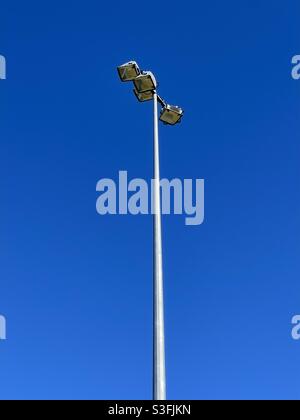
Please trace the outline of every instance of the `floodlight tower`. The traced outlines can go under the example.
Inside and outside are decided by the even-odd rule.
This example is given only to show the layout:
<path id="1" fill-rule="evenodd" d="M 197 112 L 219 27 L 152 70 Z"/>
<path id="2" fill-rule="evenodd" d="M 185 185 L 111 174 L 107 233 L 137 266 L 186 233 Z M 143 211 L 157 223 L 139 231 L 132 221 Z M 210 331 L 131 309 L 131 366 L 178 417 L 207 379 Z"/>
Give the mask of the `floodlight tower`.
<path id="1" fill-rule="evenodd" d="M 154 108 L 154 203 L 154 225 L 153 248 L 153 342 L 153 400 L 166 400 L 166 380 L 165 357 L 164 307 L 163 274 L 162 243 L 161 216 L 160 183 L 159 135 L 158 134 L 158 125 L 159 119 L 165 124 L 171 125 L 175 125 L 180 122 L 183 115 L 183 110 L 176 106 L 168 105 L 157 93 L 157 82 L 152 72 L 148 71 L 141 71 L 138 65 L 134 60 L 117 67 L 120 80 L 124 82 L 132 81 L 134 85 L 134 93 L 139 101 L 142 102 L 153 100 Z M 158 118 L 158 102 L 163 107 Z"/>

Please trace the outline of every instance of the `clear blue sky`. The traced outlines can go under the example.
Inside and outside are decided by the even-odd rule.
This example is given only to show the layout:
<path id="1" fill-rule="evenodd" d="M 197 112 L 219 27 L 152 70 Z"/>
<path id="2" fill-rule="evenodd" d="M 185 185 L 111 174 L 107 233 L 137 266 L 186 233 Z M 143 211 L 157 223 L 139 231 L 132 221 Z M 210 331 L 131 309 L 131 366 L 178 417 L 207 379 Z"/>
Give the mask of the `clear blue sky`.
<path id="1" fill-rule="evenodd" d="M 97 181 L 103 177 L 116 178 L 119 170 L 128 170 L 129 176 L 150 179 L 152 172 L 152 143 L 151 104 L 139 104 L 130 92 L 130 87 L 119 82 L 115 66 L 130 59 L 136 59 L 144 69 L 152 69 L 159 80 L 162 96 L 186 109 L 184 121 L 179 127 L 161 127 L 161 171 L 163 177 L 204 178 L 206 183 L 206 222 L 198 227 L 185 227 L 183 217 L 171 216 L 163 218 L 166 309 L 168 395 L 169 399 L 300 398 L 300 343 L 291 340 L 291 317 L 300 313 L 299 253 L 300 215 L 299 168 L 299 123 L 300 83 L 291 79 L 291 57 L 300 53 L 299 34 L 300 1 L 259 1 L 127 2 L 13 1 L 1 4 L 0 53 L 7 57 L 8 79 L 0 82 L 1 123 L 0 128 L 1 225 L 0 312 L 7 317 L 8 340 L 0 343 L 0 398 L 151 399 L 152 357 L 152 222 L 150 216 L 131 217 L 127 216 L 100 217 L 95 210 Z"/>

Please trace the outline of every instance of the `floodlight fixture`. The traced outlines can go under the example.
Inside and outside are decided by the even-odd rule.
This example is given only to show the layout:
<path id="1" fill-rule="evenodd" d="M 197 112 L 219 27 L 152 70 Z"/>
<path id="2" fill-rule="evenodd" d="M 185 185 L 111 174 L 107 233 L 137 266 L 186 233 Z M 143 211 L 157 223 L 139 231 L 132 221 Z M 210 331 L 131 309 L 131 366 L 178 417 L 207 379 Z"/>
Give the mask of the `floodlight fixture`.
<path id="1" fill-rule="evenodd" d="M 153 100 L 154 95 L 154 91 L 148 91 L 140 93 L 135 89 L 133 91 L 136 97 L 140 102 L 144 102 L 148 101 Z"/>
<path id="2" fill-rule="evenodd" d="M 153 73 L 149 71 L 145 71 L 134 79 L 133 81 L 135 88 L 138 93 L 142 93 L 150 91 L 154 91 L 157 87 L 157 82 Z"/>
<path id="3" fill-rule="evenodd" d="M 122 65 L 117 68 L 118 72 L 120 78 L 122 82 L 132 81 L 141 74 L 141 73 L 140 69 L 138 65 L 135 61 L 131 61 Z"/>
<path id="4" fill-rule="evenodd" d="M 161 111 L 160 115 L 160 119 L 164 124 L 171 125 L 175 125 L 180 122 L 184 112 L 183 109 L 177 106 L 174 106 L 166 104 Z"/>

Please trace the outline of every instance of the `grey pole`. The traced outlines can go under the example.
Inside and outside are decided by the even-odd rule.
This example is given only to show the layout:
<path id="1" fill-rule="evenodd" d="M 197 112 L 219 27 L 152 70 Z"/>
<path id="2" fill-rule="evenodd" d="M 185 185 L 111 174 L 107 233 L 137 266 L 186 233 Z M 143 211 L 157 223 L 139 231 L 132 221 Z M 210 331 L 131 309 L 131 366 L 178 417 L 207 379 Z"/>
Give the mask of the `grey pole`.
<path id="1" fill-rule="evenodd" d="M 158 96 L 156 92 L 154 94 L 154 192 L 153 196 L 154 200 L 154 251 L 153 249 L 154 257 L 153 289 L 154 309 L 154 327 L 153 382 L 153 400 L 166 400 L 166 383 L 165 360 L 165 345 L 164 322 L 164 309 L 163 286 L 162 248 L 161 215 L 160 184 L 159 144 L 158 129 Z"/>

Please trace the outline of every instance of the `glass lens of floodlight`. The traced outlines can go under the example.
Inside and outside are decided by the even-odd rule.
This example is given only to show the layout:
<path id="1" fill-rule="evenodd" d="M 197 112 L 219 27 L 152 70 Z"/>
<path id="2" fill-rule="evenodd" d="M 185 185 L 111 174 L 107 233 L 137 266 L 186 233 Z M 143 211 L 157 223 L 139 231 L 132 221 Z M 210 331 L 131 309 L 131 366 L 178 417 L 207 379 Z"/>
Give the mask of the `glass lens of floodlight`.
<path id="1" fill-rule="evenodd" d="M 142 102 L 149 101 L 153 99 L 153 91 L 149 91 L 140 93 L 135 89 L 134 88 L 134 93 L 139 101 Z"/>
<path id="2" fill-rule="evenodd" d="M 171 106 L 167 106 L 161 111 L 160 120 L 166 123 L 167 124 L 174 125 L 180 121 L 182 117 L 183 111 L 179 108 Z"/>
<path id="3" fill-rule="evenodd" d="M 152 90 L 155 90 L 157 85 L 154 75 L 150 72 L 145 72 L 145 73 L 139 76 L 133 81 L 137 91 L 141 93 L 144 92 Z"/>
<path id="4" fill-rule="evenodd" d="M 122 81 L 131 81 L 135 79 L 136 77 L 140 75 L 140 70 L 136 62 L 132 61 L 133 62 L 126 63 L 118 67 L 118 72 L 120 77 Z"/>

